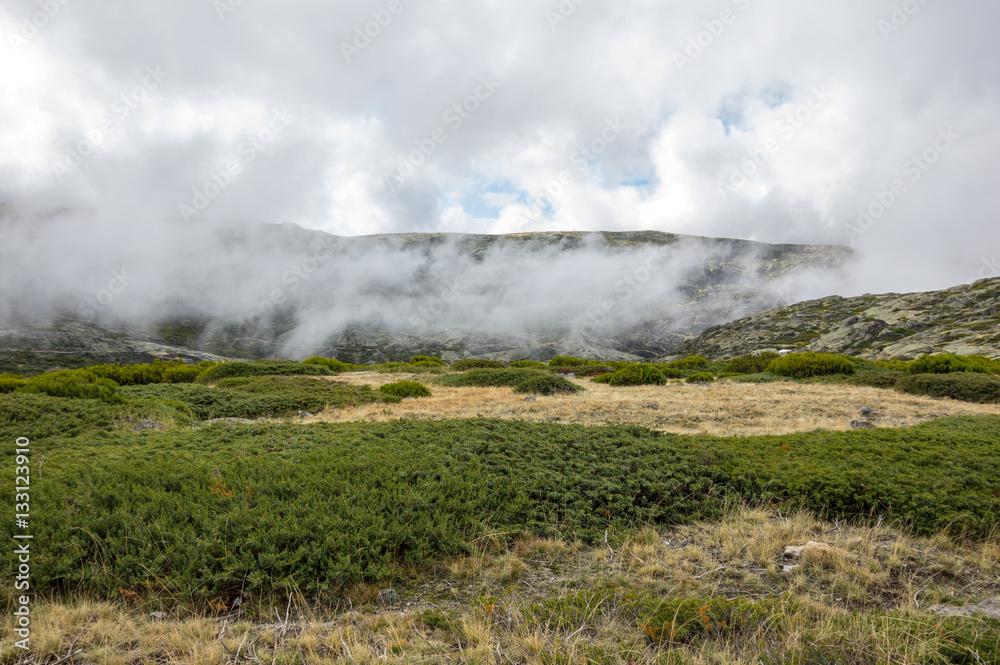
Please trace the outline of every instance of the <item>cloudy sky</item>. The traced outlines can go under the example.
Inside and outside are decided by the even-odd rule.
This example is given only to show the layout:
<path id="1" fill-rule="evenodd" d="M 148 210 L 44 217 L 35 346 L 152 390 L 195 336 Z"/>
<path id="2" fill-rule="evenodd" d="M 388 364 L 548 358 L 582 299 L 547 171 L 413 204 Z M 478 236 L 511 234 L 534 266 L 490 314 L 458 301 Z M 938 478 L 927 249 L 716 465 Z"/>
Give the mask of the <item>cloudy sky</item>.
<path id="1" fill-rule="evenodd" d="M 992 0 L 708 0 L 419 0 L 359 0 L 348 3 L 246 0 L 183 1 L 4 0 L 0 6 L 0 202 L 97 207 L 140 225 L 169 216 L 203 226 L 226 220 L 284 221 L 343 235 L 436 231 L 482 233 L 547 230 L 656 230 L 777 242 L 852 244 L 866 257 L 845 291 L 909 290 L 942 287 L 1000 273 L 1000 56 L 996 34 L 1000 5 Z"/>

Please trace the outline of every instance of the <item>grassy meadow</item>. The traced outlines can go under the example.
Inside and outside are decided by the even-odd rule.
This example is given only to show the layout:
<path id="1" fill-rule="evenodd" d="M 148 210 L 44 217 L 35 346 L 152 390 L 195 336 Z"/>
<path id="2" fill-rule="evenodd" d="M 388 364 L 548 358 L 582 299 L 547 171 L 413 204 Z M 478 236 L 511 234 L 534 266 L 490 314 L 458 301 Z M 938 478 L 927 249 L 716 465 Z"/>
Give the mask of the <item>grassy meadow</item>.
<path id="1" fill-rule="evenodd" d="M 31 438 L 32 648 L 13 647 L 14 566 L 1 571 L 8 609 L 0 623 L 0 663 L 400 662 L 525 663 L 1000 663 L 1000 620 L 971 609 L 1000 595 L 1000 406 L 991 397 L 998 366 L 988 359 L 952 357 L 876 363 L 815 353 L 791 358 L 752 357 L 714 362 L 699 358 L 644 365 L 559 357 L 547 364 L 471 360 L 450 367 L 434 357 L 364 368 L 321 358 L 292 362 L 102 366 L 25 377 L 0 375 L 0 430 L 10 445 L 0 477 L 15 485 L 14 439 Z M 9 518 L 0 527 L 9 542 L 19 530 Z M 784 549 L 819 542 L 798 557 Z"/>

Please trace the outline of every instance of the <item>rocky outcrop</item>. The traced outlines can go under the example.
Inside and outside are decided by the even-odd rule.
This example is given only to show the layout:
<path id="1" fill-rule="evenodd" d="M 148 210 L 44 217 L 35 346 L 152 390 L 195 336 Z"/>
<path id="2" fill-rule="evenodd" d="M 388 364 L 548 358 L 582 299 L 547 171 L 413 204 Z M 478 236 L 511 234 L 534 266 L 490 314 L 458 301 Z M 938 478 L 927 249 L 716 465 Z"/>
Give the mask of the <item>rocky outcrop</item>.
<path id="1" fill-rule="evenodd" d="M 906 294 L 866 295 L 852 298 L 832 297 L 804 302 L 751 315 L 729 323 L 707 329 L 696 339 L 684 345 L 680 351 L 715 357 L 732 357 L 763 350 L 799 350 L 848 354 L 868 359 L 911 358 L 927 353 L 979 354 L 1000 359 L 1000 277 L 938 291 Z"/>

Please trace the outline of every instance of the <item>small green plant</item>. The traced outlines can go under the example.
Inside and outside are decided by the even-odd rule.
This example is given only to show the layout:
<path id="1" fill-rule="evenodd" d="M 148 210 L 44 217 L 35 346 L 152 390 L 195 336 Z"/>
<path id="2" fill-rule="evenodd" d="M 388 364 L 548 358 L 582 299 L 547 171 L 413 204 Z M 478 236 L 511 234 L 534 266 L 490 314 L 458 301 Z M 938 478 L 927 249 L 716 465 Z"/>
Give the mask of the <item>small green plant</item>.
<path id="1" fill-rule="evenodd" d="M 454 363 L 450 366 L 452 370 L 459 371 L 464 371 L 476 369 L 505 369 L 506 365 L 500 361 L 485 359 L 479 359 L 471 358 L 458 361 Z"/>
<path id="2" fill-rule="evenodd" d="M 1000 403 L 1000 378 L 972 372 L 956 372 L 945 374 L 925 374 L 905 376 L 896 383 L 896 389 L 911 394 L 945 397 L 975 403 Z"/>
<path id="3" fill-rule="evenodd" d="M 805 353 L 793 353 L 772 361 L 767 370 L 778 375 L 797 379 L 838 374 L 850 375 L 855 373 L 855 365 L 849 358 L 840 355 L 809 352 Z"/>
<path id="4" fill-rule="evenodd" d="M 712 373 L 708 372 L 700 372 L 688 376 L 685 380 L 688 383 L 696 383 L 713 382 L 716 377 Z"/>
<path id="5" fill-rule="evenodd" d="M 433 395 L 428 388 L 418 382 L 410 381 L 403 381 L 384 385 L 379 388 L 379 392 L 384 394 L 402 399 L 411 398 L 429 397 Z"/>
<path id="6" fill-rule="evenodd" d="M 669 367 L 680 370 L 692 370 L 704 368 L 708 364 L 705 358 L 701 356 L 690 356 L 685 358 L 676 360 L 669 363 Z"/>
<path id="7" fill-rule="evenodd" d="M 636 364 L 624 368 L 610 375 L 608 381 L 610 385 L 618 387 L 625 386 L 656 385 L 662 385 L 667 383 L 667 378 L 662 371 L 651 365 Z"/>

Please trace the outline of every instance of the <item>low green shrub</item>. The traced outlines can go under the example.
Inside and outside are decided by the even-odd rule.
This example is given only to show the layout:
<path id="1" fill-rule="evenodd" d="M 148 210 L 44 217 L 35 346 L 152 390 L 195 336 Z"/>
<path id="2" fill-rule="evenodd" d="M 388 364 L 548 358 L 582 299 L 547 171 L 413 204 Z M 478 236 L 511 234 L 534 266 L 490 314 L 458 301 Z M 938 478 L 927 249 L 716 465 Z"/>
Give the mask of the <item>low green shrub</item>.
<path id="1" fill-rule="evenodd" d="M 936 355 L 925 355 L 906 364 L 906 371 L 911 374 L 942 374 L 962 372 L 980 373 L 994 375 L 1000 372 L 1000 362 L 994 361 L 982 356 L 962 356 L 954 354 L 938 354 Z"/>
<path id="2" fill-rule="evenodd" d="M 20 392 L 44 394 L 53 397 L 58 397 L 80 399 L 96 399 L 113 404 L 120 404 L 124 401 L 119 391 L 119 385 L 110 379 L 101 378 L 86 370 L 61 370 L 36 376 L 26 381 L 16 390 Z"/>
<path id="3" fill-rule="evenodd" d="M 690 356 L 685 358 L 676 360 L 669 363 L 669 367 L 680 370 L 692 370 L 704 368 L 708 364 L 706 359 L 701 356 Z"/>
<path id="4" fill-rule="evenodd" d="M 418 382 L 410 381 L 403 381 L 382 385 L 378 391 L 384 394 L 402 399 L 411 398 L 429 397 L 433 395 L 428 388 Z"/>
<path id="5" fill-rule="evenodd" d="M 709 372 L 700 372 L 688 376 L 685 380 L 687 383 L 691 383 L 712 382 L 716 379 L 715 375 Z"/>
<path id="6" fill-rule="evenodd" d="M 89 367 L 86 370 L 101 378 L 109 379 L 121 386 L 142 385 L 161 383 L 190 383 L 195 381 L 200 375 L 219 364 L 211 361 L 204 361 L 197 364 L 189 364 L 180 360 L 172 361 L 155 360 L 151 363 L 123 366 L 116 364 L 108 364 Z"/>
<path id="7" fill-rule="evenodd" d="M 587 365 L 570 368 L 577 376 L 586 377 L 590 377 L 599 376 L 605 374 L 614 373 L 616 370 L 610 367 L 602 365 Z"/>
<path id="8" fill-rule="evenodd" d="M 982 403 L 1000 403 L 1000 378 L 972 372 L 956 372 L 947 374 L 925 374 L 904 376 L 895 384 L 898 390 L 911 394 L 950 398 L 967 402 Z"/>
<path id="9" fill-rule="evenodd" d="M 538 361 L 530 360 L 521 360 L 510 363 L 510 368 L 525 368 L 542 369 L 548 366 L 546 364 Z"/>
<path id="10" fill-rule="evenodd" d="M 418 355 L 411 358 L 410 363 L 416 365 L 426 364 L 442 366 L 446 366 L 447 364 L 444 360 L 434 357 L 422 355 Z"/>
<path id="11" fill-rule="evenodd" d="M 135 398 L 150 398 L 173 401 L 187 405 L 195 416 L 204 420 L 222 418 L 244 418 L 248 419 L 292 416 L 301 411 L 315 413 L 328 407 L 339 408 L 377 402 L 398 402 L 398 399 L 363 386 L 354 386 L 303 376 L 269 376 L 236 377 L 217 380 L 215 388 L 199 385 L 175 385 L 161 384 L 124 388 L 122 394 Z"/>
<path id="12" fill-rule="evenodd" d="M 256 595 L 297 589 L 306 593 L 330 592 L 346 582 L 392 578 L 404 568 L 464 553 L 482 535 L 504 533 L 512 540 L 525 532 L 602 543 L 605 532 L 620 533 L 637 525 L 664 526 L 717 518 L 736 503 L 770 501 L 828 518 L 866 520 L 878 515 L 922 535 L 945 530 L 968 538 L 987 538 L 996 533 L 1000 469 L 996 439 L 1000 417 L 944 418 L 910 428 L 729 438 L 671 436 L 635 426 L 590 427 L 479 419 L 426 422 L 267 424 L 204 427 L 198 430 L 107 434 L 96 431 L 58 440 L 32 435 L 32 450 L 46 454 L 45 478 L 32 495 L 35 538 L 46 545 L 35 583 L 55 594 L 69 590 L 106 598 L 122 587 L 164 590 L 174 597 L 212 598 L 246 590 Z M 29 413 L 12 426 L 25 436 L 26 426 L 60 427 L 47 405 L 61 403 L 82 418 L 102 420 L 124 409 L 95 402 L 16 394 L 0 396 L 0 428 Z M 702 605 L 639 614 L 649 626 L 670 629 L 675 619 L 697 614 Z M 710 604 L 704 613 L 714 627 L 720 618 L 736 631 L 750 628 L 747 614 L 733 622 L 723 616 L 727 606 Z M 162 384 L 124 388 L 130 392 L 212 390 L 203 386 Z M 0 481 L 12 485 L 13 464 L 0 466 Z M 15 525 L 0 520 L 0 537 L 9 538 Z M 9 582 L 13 573 L 2 569 L 0 581 Z"/>
<path id="13" fill-rule="evenodd" d="M 236 377 L 274 376 L 332 375 L 336 373 L 323 365 L 309 364 L 303 364 L 292 361 L 256 361 L 251 363 L 239 362 L 229 362 L 221 363 L 203 373 L 196 379 L 196 383 L 203 384 L 213 383 L 221 379 Z"/>
<path id="14" fill-rule="evenodd" d="M 27 381 L 18 375 L 4 373 L 0 375 L 0 394 L 13 392 L 26 385 Z"/>
<path id="15" fill-rule="evenodd" d="M 607 373 L 595 376 L 591 380 L 596 383 L 606 384 L 610 384 L 611 381 L 615 374 L 615 372 Z"/>
<path id="16" fill-rule="evenodd" d="M 610 375 L 608 381 L 609 385 L 618 387 L 627 386 L 656 385 L 662 385 L 667 383 L 667 378 L 661 370 L 652 365 L 637 364 L 626 367 Z"/>
<path id="17" fill-rule="evenodd" d="M 506 368 L 502 369 L 475 369 L 459 374 L 453 374 L 437 378 L 437 382 L 442 385 L 453 387 L 473 386 L 478 387 L 511 387 L 517 392 L 537 392 L 541 394 L 551 394 L 555 392 L 577 392 L 583 390 L 564 378 L 547 372 L 533 369 Z"/>
<path id="18" fill-rule="evenodd" d="M 723 371 L 728 373 L 743 374 L 754 374 L 767 371 L 771 362 L 779 358 L 779 354 L 772 352 L 764 352 L 759 354 L 751 354 L 731 359 L 724 366 Z"/>
<path id="19" fill-rule="evenodd" d="M 677 379 L 684 378 L 685 374 L 685 371 L 670 366 L 670 363 L 658 363 L 653 365 L 662 372 L 667 379 Z"/>
<path id="20" fill-rule="evenodd" d="M 345 363 L 336 359 L 313 356 L 300 362 L 304 365 L 314 365 L 323 367 L 335 373 L 340 373 L 353 370 L 359 367 L 349 363 Z"/>
<path id="21" fill-rule="evenodd" d="M 458 361 L 451 364 L 450 368 L 455 371 L 464 371 L 478 369 L 505 369 L 506 365 L 499 361 L 494 360 L 470 358 Z"/>
<path id="22" fill-rule="evenodd" d="M 524 394 L 550 395 L 558 393 L 574 393 L 583 390 L 563 377 L 547 373 L 539 373 L 527 376 L 514 385 L 514 392 Z"/>
<path id="23" fill-rule="evenodd" d="M 552 357 L 548 364 L 551 367 L 574 367 L 594 364 L 594 361 L 590 360 L 582 359 L 566 355 Z"/>
<path id="24" fill-rule="evenodd" d="M 781 376 L 799 379 L 820 376 L 840 374 L 849 375 L 855 373 L 855 365 L 849 358 L 840 355 L 810 352 L 804 353 L 792 353 L 772 361 L 768 367 L 768 371 Z"/>

